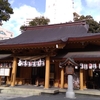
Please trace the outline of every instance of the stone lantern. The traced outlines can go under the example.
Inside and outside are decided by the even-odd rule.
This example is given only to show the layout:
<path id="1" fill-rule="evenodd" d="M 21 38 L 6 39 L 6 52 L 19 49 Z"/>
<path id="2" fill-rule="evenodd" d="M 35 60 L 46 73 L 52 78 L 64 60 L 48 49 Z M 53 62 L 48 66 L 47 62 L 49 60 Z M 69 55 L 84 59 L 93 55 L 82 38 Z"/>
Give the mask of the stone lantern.
<path id="1" fill-rule="evenodd" d="M 73 90 L 73 78 L 74 70 L 75 66 L 79 66 L 73 59 L 69 58 L 64 61 L 65 62 L 60 63 L 60 67 L 65 67 L 66 71 L 65 69 L 65 74 L 69 75 L 68 76 L 68 88 L 66 92 L 66 98 L 75 98 L 75 94 Z"/>

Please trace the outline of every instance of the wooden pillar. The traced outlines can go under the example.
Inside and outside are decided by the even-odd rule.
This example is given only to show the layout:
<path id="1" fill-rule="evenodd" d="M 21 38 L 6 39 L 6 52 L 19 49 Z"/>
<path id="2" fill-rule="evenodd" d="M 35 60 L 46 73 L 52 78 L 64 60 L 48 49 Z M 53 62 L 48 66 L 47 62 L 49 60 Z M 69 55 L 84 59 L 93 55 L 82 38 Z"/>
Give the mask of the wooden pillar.
<path id="1" fill-rule="evenodd" d="M 92 77 L 93 77 L 93 70 L 91 69 L 89 69 L 89 76 Z"/>
<path id="2" fill-rule="evenodd" d="M 49 88 L 49 84 L 50 72 L 50 57 L 48 55 L 46 58 L 46 63 L 45 76 L 45 89 L 48 89 Z"/>
<path id="3" fill-rule="evenodd" d="M 61 88 L 64 88 L 64 68 L 61 68 Z"/>
<path id="4" fill-rule="evenodd" d="M 59 69 L 58 65 L 59 67 L 59 62 L 56 62 L 55 64 L 55 68 L 56 74 L 55 72 L 56 75 L 55 76 L 54 87 L 59 87 Z"/>
<path id="5" fill-rule="evenodd" d="M 87 74 L 87 70 L 84 70 L 83 73 L 83 88 L 86 89 L 86 80 Z"/>
<path id="6" fill-rule="evenodd" d="M 17 65 L 17 59 L 18 58 L 14 57 L 12 69 L 11 80 L 11 86 L 15 86 L 16 77 Z"/>
<path id="7" fill-rule="evenodd" d="M 80 90 L 83 90 L 83 69 L 80 69 Z"/>
<path id="8" fill-rule="evenodd" d="M 9 80 L 9 76 L 7 76 L 6 86 L 7 85 L 8 85 Z"/>

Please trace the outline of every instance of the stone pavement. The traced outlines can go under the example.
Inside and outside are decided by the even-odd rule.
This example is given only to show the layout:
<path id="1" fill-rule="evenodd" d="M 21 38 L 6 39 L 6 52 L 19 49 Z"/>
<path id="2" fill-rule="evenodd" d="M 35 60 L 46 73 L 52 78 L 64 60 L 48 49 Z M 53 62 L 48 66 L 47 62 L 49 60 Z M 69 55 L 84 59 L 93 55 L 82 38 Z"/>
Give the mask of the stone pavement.
<path id="1" fill-rule="evenodd" d="M 85 89 L 83 90 L 74 90 L 75 94 L 80 94 L 87 95 L 100 96 L 100 88 L 99 90 L 95 89 Z M 64 93 L 66 92 L 66 89 L 59 89 L 59 92 Z"/>
<path id="2" fill-rule="evenodd" d="M 65 93 L 67 89 L 63 89 L 55 88 L 44 89 L 44 87 L 39 87 L 28 85 L 24 85 L 22 86 L 8 87 L 1 87 L 0 85 L 0 92 L 3 93 L 7 94 L 20 95 L 34 95 L 49 94 L 54 94 L 61 93 Z M 74 90 L 75 92 L 75 94 L 90 95 L 96 96 L 100 96 L 100 90 L 92 89 L 85 89 L 83 90 Z"/>
<path id="3" fill-rule="evenodd" d="M 45 94 L 47 95 L 33 95 L 35 96 L 31 95 L 16 95 L 8 94 L 10 95 L 6 94 L 0 94 L 0 100 L 73 100 L 68 98 L 65 97 L 65 93 L 58 93 L 60 94 L 50 95 Z M 76 94 L 76 98 L 74 100 L 100 100 L 100 97 L 96 96 L 82 95 L 80 95 Z"/>

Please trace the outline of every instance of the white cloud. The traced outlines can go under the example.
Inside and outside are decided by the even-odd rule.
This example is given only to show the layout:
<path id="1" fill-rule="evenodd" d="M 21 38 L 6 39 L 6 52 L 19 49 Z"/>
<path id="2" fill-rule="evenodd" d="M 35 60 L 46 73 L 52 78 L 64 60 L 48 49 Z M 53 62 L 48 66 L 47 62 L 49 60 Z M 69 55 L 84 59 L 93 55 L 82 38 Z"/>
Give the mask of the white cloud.
<path id="1" fill-rule="evenodd" d="M 8 29 L 8 30 L 13 32 L 14 33 L 14 37 L 19 35 L 20 33 L 20 26 L 24 24 L 24 22 L 26 19 L 27 18 L 34 18 L 41 15 L 36 9 L 30 6 L 24 5 L 19 8 L 13 8 L 14 12 L 13 16 L 12 14 L 10 20 L 6 22 L 3 23 L 3 28 Z"/>
<path id="2" fill-rule="evenodd" d="M 82 4 L 81 0 L 74 0 L 74 11 L 78 13 L 79 14 L 81 14 L 82 9 L 83 7 L 82 8 Z"/>
<path id="3" fill-rule="evenodd" d="M 13 32 L 14 34 L 14 36 L 18 36 L 20 33 L 20 26 L 24 24 L 24 22 L 26 19 L 27 18 L 35 18 L 35 17 L 43 15 L 44 14 L 42 14 L 39 12 L 33 7 L 26 5 L 22 5 L 18 8 L 13 8 L 14 12 L 13 16 L 12 14 L 10 20 L 6 22 L 4 22 L 3 26 L 5 29 L 9 29 L 8 30 Z M 98 13 L 100 10 L 99 4 L 100 6 L 100 0 L 85 0 L 87 5 L 84 6 L 82 3 L 82 0 L 74 0 L 74 8 L 76 12 L 80 15 L 89 15 L 93 16 L 93 18 L 97 21 L 99 21 L 100 19 L 100 14 Z M 59 14 L 57 22 L 58 20 L 59 22 L 62 21 L 63 18 L 63 22 L 65 21 L 66 23 L 66 16 L 63 17 L 63 12 L 66 12 L 66 10 L 62 12 L 61 8 L 59 11 Z M 44 16 L 48 16 L 50 17 L 50 21 L 51 19 L 54 23 L 54 15 L 53 17 L 51 13 L 55 13 L 53 12 L 50 13 L 49 11 L 47 14 L 47 11 L 44 15 Z M 9 0 L 13 3 L 15 1 L 13 0 Z M 60 8 L 64 6 L 60 4 Z M 69 12 L 67 13 L 71 12 L 68 8 L 68 10 Z"/>

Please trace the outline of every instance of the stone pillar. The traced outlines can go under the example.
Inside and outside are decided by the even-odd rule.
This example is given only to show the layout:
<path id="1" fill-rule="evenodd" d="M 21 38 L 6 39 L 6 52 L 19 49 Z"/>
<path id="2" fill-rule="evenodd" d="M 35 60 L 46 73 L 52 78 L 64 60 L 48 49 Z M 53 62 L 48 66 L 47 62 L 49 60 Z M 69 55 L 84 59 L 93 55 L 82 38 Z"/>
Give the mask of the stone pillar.
<path id="1" fill-rule="evenodd" d="M 75 94 L 73 90 L 73 75 L 68 75 L 68 89 L 66 93 L 66 98 L 75 98 Z"/>
<path id="2" fill-rule="evenodd" d="M 80 90 L 83 90 L 83 69 L 80 69 Z"/>
<path id="3" fill-rule="evenodd" d="M 61 68 L 61 88 L 64 88 L 64 68 Z"/>
<path id="4" fill-rule="evenodd" d="M 46 58 L 46 62 L 45 75 L 45 87 L 43 88 L 48 89 L 49 88 L 49 84 L 50 72 L 50 57 L 48 55 Z"/>
<path id="5" fill-rule="evenodd" d="M 17 65 L 17 59 L 18 58 L 14 57 L 12 69 L 11 80 L 11 86 L 15 86 L 16 77 Z"/>

